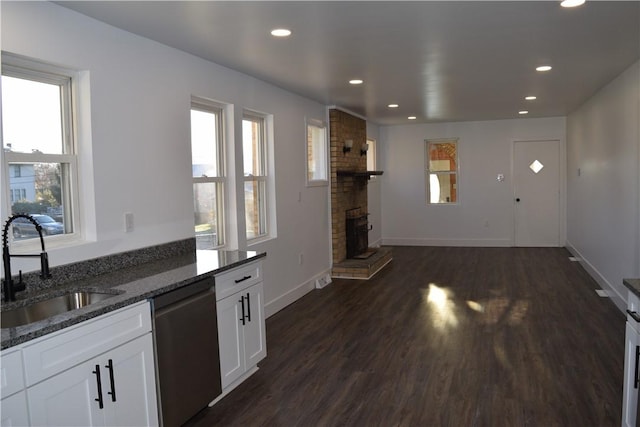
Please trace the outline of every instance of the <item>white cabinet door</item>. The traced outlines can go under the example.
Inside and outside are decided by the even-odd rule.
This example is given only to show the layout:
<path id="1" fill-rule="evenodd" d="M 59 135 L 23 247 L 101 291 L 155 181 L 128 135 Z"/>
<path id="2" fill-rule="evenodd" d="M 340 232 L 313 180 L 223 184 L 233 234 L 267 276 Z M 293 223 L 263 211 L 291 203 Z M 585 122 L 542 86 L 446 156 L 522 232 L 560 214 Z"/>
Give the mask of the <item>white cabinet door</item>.
<path id="1" fill-rule="evenodd" d="M 255 365 L 266 356 L 266 341 L 263 296 L 263 285 L 260 283 L 241 293 L 249 296 L 245 300 L 245 305 L 249 306 L 250 319 L 245 322 L 244 329 L 244 341 L 246 366 L 249 367 Z"/>
<path id="2" fill-rule="evenodd" d="M 152 338 L 150 333 L 117 348 L 100 357 L 105 377 L 102 381 L 106 420 L 107 426 L 151 426 L 158 425 L 158 418 Z M 111 372 L 113 372 L 113 390 L 111 379 Z"/>
<path id="3" fill-rule="evenodd" d="M 90 360 L 27 389 L 27 393 L 29 405 L 29 411 L 32 425 L 47 426 L 75 426 L 84 427 L 105 425 L 104 410 L 99 408 L 99 392 L 96 365 L 101 365 L 95 360 Z M 104 386 L 104 372 L 100 368 L 101 380 Z"/>
<path id="4" fill-rule="evenodd" d="M 236 294 L 228 297 L 217 302 L 217 313 L 221 379 L 221 384 L 223 389 L 241 376 L 245 372 L 243 334 L 241 320 L 242 319 L 240 296 Z"/>
<path id="5" fill-rule="evenodd" d="M 636 385 L 636 375 L 640 374 L 638 363 L 640 363 L 639 357 L 640 341 L 638 332 L 627 321 L 626 326 L 625 362 L 624 367 L 623 392 L 623 402 L 622 425 L 630 427 L 636 427 L 637 408 L 638 396 L 638 388 Z"/>
<path id="6" fill-rule="evenodd" d="M 143 336 L 28 388 L 29 409 L 32 425 L 63 426 L 149 426 L 158 424 L 154 371 L 152 339 L 148 332 Z"/>
<path id="7" fill-rule="evenodd" d="M 22 391 L 10 396 L 2 399 L 1 404 L 1 415 L 0 424 L 2 427 L 23 426 L 29 425 L 26 397 L 26 393 Z"/>

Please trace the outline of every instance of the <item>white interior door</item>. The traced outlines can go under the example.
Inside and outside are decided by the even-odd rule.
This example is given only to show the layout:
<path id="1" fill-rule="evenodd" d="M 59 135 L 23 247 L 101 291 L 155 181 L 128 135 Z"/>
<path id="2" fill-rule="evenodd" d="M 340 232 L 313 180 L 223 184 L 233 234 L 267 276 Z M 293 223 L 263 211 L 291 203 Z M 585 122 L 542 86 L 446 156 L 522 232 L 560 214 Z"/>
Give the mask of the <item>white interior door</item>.
<path id="1" fill-rule="evenodd" d="M 518 141 L 514 143 L 514 159 L 513 163 L 514 177 L 515 217 L 515 246 L 538 247 L 559 247 L 560 235 L 560 159 L 559 140 L 549 141 Z"/>

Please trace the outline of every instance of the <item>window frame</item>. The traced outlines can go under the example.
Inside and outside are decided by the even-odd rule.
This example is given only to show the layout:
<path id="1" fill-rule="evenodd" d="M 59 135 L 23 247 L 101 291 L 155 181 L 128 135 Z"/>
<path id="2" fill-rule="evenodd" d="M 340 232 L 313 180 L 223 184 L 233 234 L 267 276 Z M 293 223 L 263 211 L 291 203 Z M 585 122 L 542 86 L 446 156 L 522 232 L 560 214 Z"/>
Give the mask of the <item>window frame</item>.
<path id="1" fill-rule="evenodd" d="M 367 171 L 377 171 L 377 143 L 376 139 L 370 138 L 366 138 L 367 150 L 366 154 L 367 158 Z M 376 179 L 377 177 L 373 174 L 369 179 Z M 369 168 L 369 163 L 372 163 L 372 168 Z"/>
<path id="2" fill-rule="evenodd" d="M 426 204 L 430 206 L 454 206 L 460 204 L 460 193 L 459 189 L 460 175 L 459 146 L 459 138 L 442 138 L 438 139 L 425 139 L 425 186 Z M 455 160 L 456 165 L 455 170 L 452 169 L 444 171 L 439 170 L 435 171 L 430 171 L 430 149 L 433 144 L 442 144 L 444 143 L 453 143 L 456 149 Z M 453 202 L 431 202 L 431 183 L 430 181 L 431 175 L 454 175 L 455 177 L 456 200 Z"/>
<path id="3" fill-rule="evenodd" d="M 214 183 L 221 185 L 216 185 L 216 200 L 217 244 L 213 248 L 223 248 L 227 246 L 227 223 L 226 206 L 228 206 L 227 196 L 228 182 L 226 162 L 226 135 L 227 135 L 225 123 L 226 119 L 225 115 L 226 105 L 218 102 L 199 97 L 191 96 L 190 113 L 194 110 L 202 112 L 215 114 L 217 127 L 216 137 L 217 141 L 215 149 L 217 158 L 216 167 L 219 175 L 212 177 L 205 176 L 201 177 L 192 177 L 193 185 L 200 184 Z M 190 122 L 190 134 L 191 132 L 191 120 Z"/>
<path id="4" fill-rule="evenodd" d="M 56 246 L 79 240 L 82 235 L 80 220 L 80 199 L 81 195 L 78 182 L 79 168 L 79 157 L 76 134 L 76 118 L 75 103 L 78 72 L 51 65 L 33 59 L 17 56 L 2 51 L 2 70 L 1 75 L 25 80 L 60 86 L 62 145 L 62 154 L 43 153 L 38 151 L 29 153 L 6 151 L 3 143 L 1 163 L 5 171 L 3 177 L 5 182 L 3 186 L 2 205 L 8 215 L 12 213 L 12 205 L 10 187 L 10 165 L 33 164 L 43 163 L 50 164 L 60 164 L 61 172 L 62 202 L 64 219 L 65 233 L 59 235 L 43 236 L 48 240 L 55 242 Z M 33 239 L 13 241 L 13 236 L 9 236 L 14 247 L 27 250 L 40 244 Z"/>
<path id="5" fill-rule="evenodd" d="M 243 200 L 245 216 L 245 237 L 248 245 L 264 240 L 270 237 L 271 228 L 270 217 L 270 178 L 269 163 L 268 119 L 268 115 L 249 110 L 244 110 L 242 117 L 243 132 L 242 135 L 242 152 L 243 164 L 241 173 L 242 175 Z M 258 158 L 259 156 L 257 175 L 245 174 L 244 167 L 244 121 L 250 121 L 259 124 Z M 263 231 L 251 237 L 248 236 L 248 229 L 246 220 L 247 210 L 246 199 L 244 196 L 244 190 L 246 183 L 256 181 L 262 197 L 258 199 L 264 202 L 258 206 L 258 218 L 259 228 Z"/>
<path id="6" fill-rule="evenodd" d="M 328 163 L 328 142 L 327 137 L 328 135 L 326 122 L 317 119 L 305 118 L 306 129 L 305 157 L 306 187 L 324 186 L 328 186 L 329 182 L 328 177 Z M 311 139 L 313 134 L 310 128 L 322 129 L 323 139 L 318 145 L 322 146 L 322 151 L 317 154 L 319 158 L 315 157 L 316 153 L 313 148 L 316 144 L 313 144 Z M 311 172 L 310 167 L 311 163 L 315 164 L 317 169 L 322 171 L 323 178 L 314 179 L 309 176 Z"/>

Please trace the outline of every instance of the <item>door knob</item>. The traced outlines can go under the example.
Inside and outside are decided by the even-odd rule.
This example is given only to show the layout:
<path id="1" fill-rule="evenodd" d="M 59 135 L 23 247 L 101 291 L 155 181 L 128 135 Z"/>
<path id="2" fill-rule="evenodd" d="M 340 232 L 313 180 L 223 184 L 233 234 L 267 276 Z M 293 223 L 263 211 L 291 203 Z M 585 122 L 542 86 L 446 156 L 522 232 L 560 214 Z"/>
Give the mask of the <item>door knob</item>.
<path id="1" fill-rule="evenodd" d="M 516 202 L 520 202 L 520 198 L 516 198 Z"/>

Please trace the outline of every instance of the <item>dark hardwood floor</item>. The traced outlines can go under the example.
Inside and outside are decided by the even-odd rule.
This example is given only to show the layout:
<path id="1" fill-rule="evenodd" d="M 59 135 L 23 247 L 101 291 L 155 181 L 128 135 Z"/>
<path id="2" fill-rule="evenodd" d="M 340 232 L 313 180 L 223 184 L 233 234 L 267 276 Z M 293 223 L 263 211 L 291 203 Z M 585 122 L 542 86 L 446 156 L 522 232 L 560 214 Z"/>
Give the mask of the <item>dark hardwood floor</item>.
<path id="1" fill-rule="evenodd" d="M 260 370 L 212 408 L 204 410 L 189 421 L 190 426 L 606 426 L 619 426 L 621 413 L 625 317 L 609 299 L 596 295 L 597 285 L 577 263 L 568 261 L 569 253 L 563 248 L 479 248 L 393 247 L 394 260 L 370 281 L 335 280 L 329 287 L 312 292 L 267 320 L 267 358 L 260 363 Z"/>

